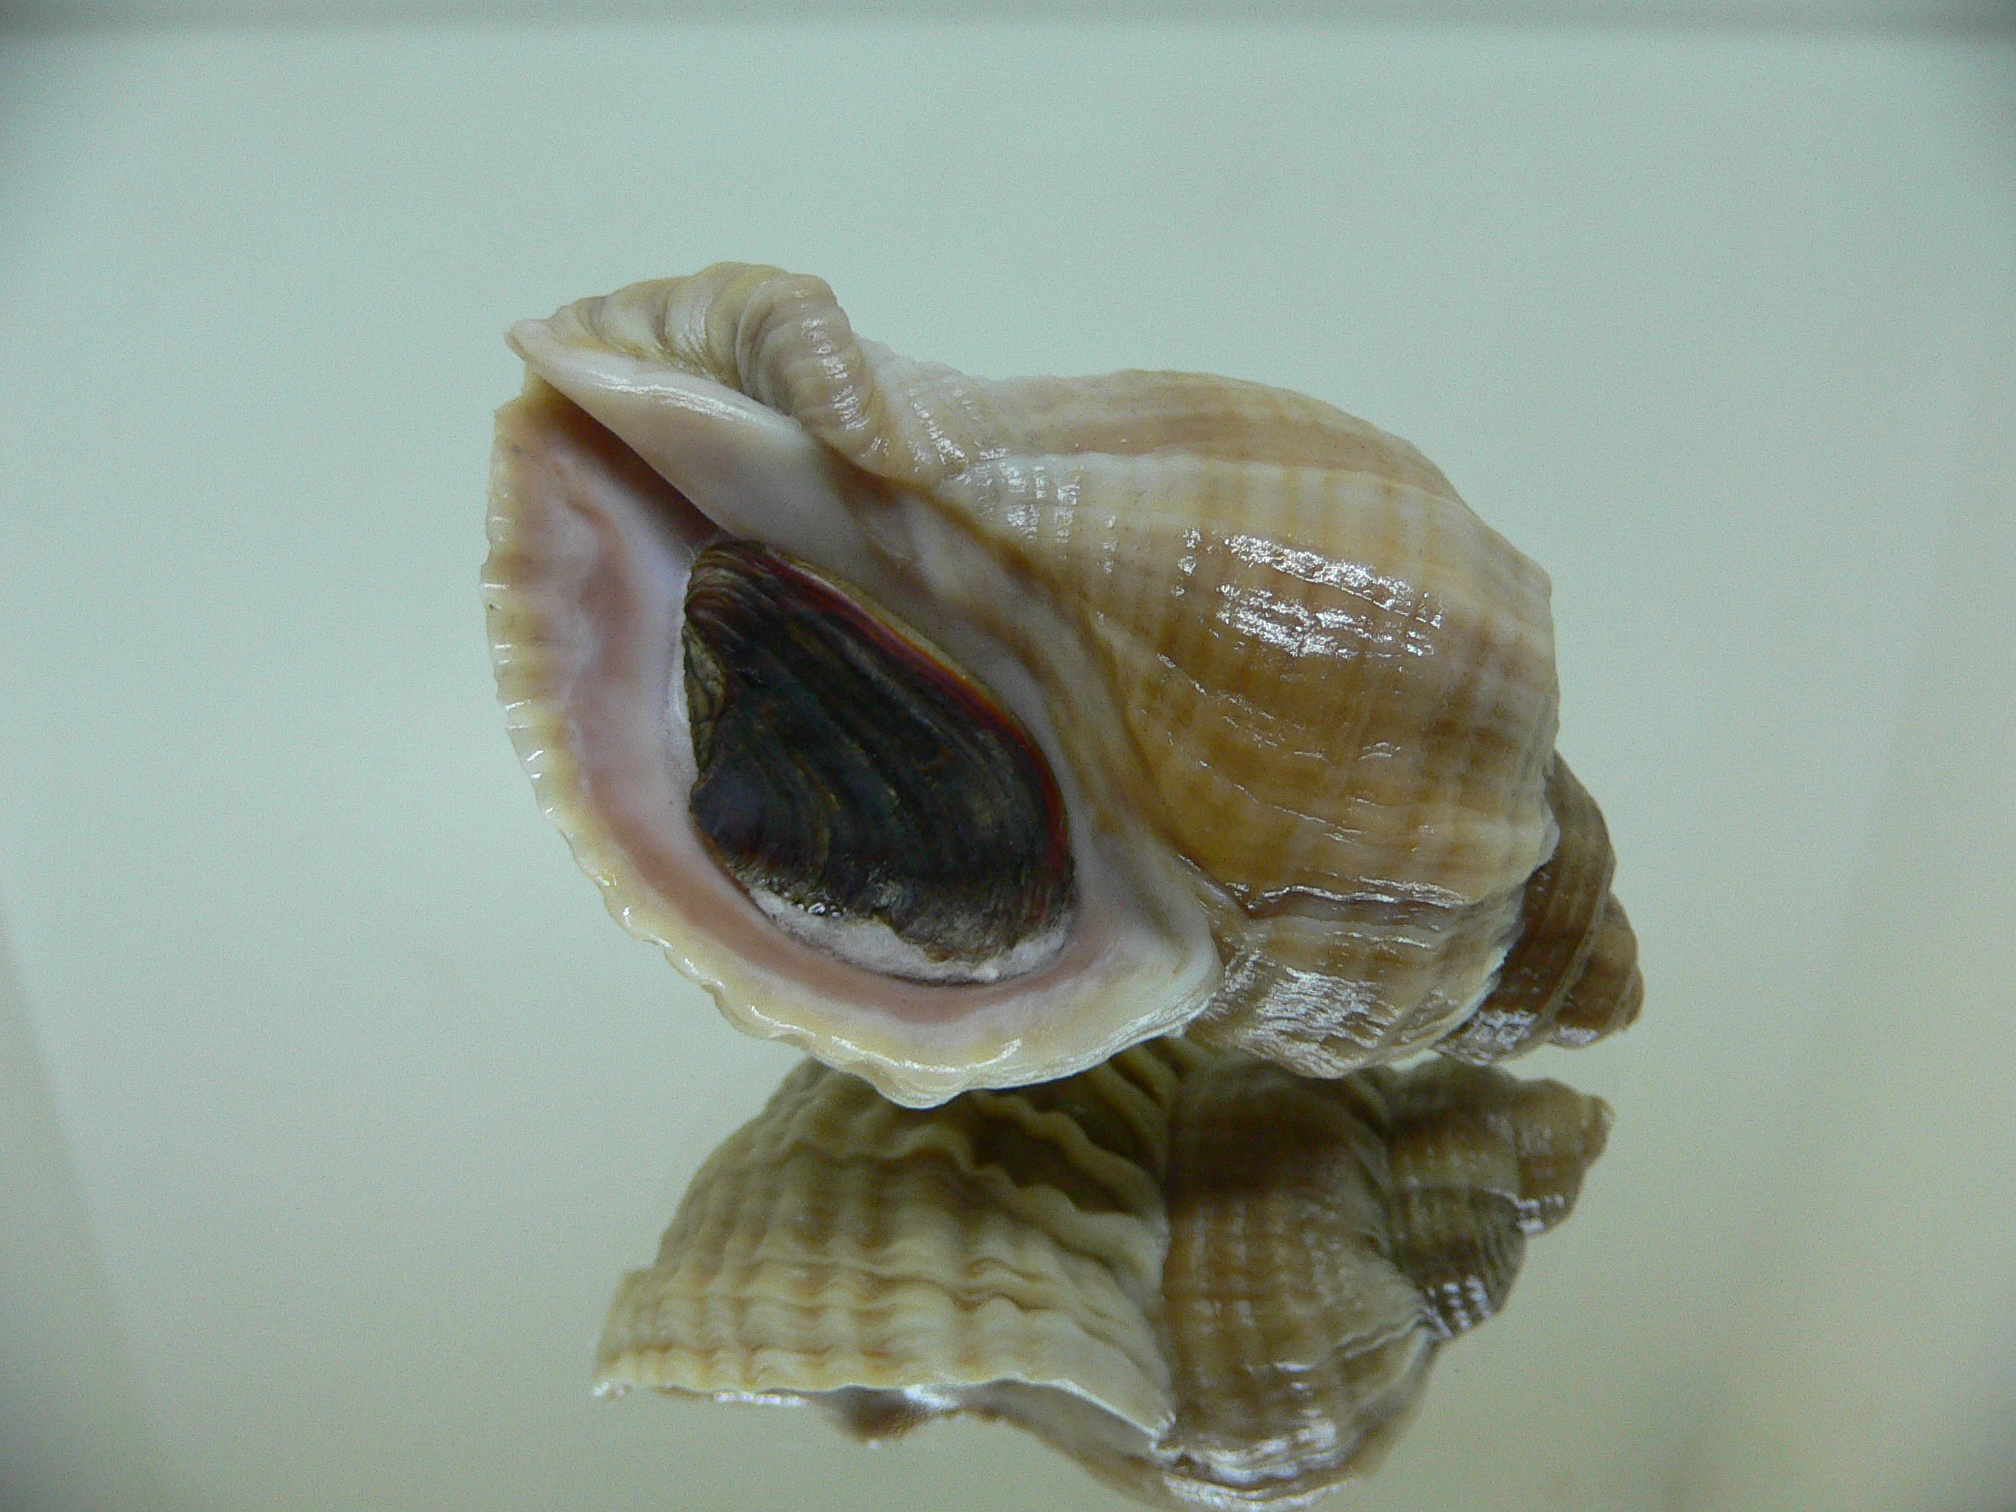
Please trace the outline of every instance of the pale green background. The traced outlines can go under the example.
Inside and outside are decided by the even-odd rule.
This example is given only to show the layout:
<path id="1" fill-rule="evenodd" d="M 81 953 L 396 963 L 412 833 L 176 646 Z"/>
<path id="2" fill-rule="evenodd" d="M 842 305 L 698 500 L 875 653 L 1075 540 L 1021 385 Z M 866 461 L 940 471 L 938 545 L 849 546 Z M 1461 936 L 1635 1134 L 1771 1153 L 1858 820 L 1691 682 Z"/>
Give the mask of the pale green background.
<path id="1" fill-rule="evenodd" d="M 823 274 L 866 335 L 979 373 L 1197 367 L 1309 390 L 1415 440 L 1555 581 L 1566 753 L 1608 812 L 1649 984 L 1645 1020 L 1621 1041 L 1523 1064 L 1611 1099 L 1620 1121 L 1573 1222 L 1534 1245 L 1508 1313 L 1442 1356 L 1423 1415 L 1381 1475 L 1340 1508 L 2007 1511 L 2016 1505 L 2016 611 L 2016 49 L 1991 6 L 1761 6 L 1752 29 L 1698 25 L 1731 6 L 1629 6 L 1641 26 L 1605 32 L 1530 5 L 1309 26 L 654 24 L 151 29 L 173 6 L 44 4 L 0 38 L 0 1067 L 0 1508 L 1100 1509 L 1128 1506 L 1012 1430 L 953 1424 L 869 1453 L 807 1414 L 588 1397 L 589 1357 L 616 1277 L 647 1260 L 692 1168 L 764 1099 L 794 1057 L 737 1035 L 651 951 L 622 937 L 536 812 L 494 706 L 476 596 L 489 413 L 519 382 L 501 328 L 578 296 L 736 256 Z"/>

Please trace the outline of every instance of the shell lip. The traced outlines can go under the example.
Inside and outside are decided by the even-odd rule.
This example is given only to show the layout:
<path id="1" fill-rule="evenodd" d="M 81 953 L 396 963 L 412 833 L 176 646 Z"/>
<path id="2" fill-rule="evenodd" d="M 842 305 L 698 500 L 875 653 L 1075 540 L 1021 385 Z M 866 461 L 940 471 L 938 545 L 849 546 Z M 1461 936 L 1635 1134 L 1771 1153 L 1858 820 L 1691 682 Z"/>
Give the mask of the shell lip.
<path id="1" fill-rule="evenodd" d="M 768 427 L 781 436 L 803 434 L 795 422 L 739 392 L 702 375 L 688 373 L 623 352 L 568 342 L 556 331 L 554 320 L 527 319 L 514 323 L 506 333 L 507 342 L 528 367 L 580 404 L 576 390 L 607 392 L 671 403 L 707 419 Z"/>

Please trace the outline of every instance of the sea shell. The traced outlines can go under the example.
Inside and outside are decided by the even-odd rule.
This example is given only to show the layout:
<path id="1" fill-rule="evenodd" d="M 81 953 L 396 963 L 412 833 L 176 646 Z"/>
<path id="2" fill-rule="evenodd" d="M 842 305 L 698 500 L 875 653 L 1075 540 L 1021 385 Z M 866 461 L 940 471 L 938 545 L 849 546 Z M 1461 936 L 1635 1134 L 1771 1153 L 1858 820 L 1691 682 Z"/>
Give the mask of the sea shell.
<path id="1" fill-rule="evenodd" d="M 1611 858 L 1600 815 L 1554 754 L 1556 692 L 1546 576 L 1473 515 L 1434 466 L 1405 443 L 1312 399 L 1227 379 L 1167 372 L 988 382 L 904 359 L 857 338 L 823 282 L 770 269 L 722 264 L 691 277 L 637 285 L 512 329 L 530 371 L 523 396 L 499 412 L 486 592 L 500 692 L 541 801 L 628 930 L 655 942 L 745 1030 L 787 1040 L 910 1105 L 1066 1075 L 1173 1028 L 1322 1077 L 1394 1059 L 1446 1038 L 1471 1060 L 1590 1038 L 1629 1020 L 1639 995 L 1629 926 L 1608 892 Z M 887 695 L 791 793 L 801 736 L 775 740 L 767 776 L 760 719 L 726 766 L 732 798 L 715 828 L 695 817 L 697 758 L 746 629 L 777 615 L 826 624 L 853 626 L 824 648 L 786 638 L 780 655 L 810 658 L 775 708 L 793 730 L 835 730 L 850 702 L 819 704 L 824 668 L 843 660 Z M 1044 776 L 1013 776 L 996 799 L 963 755 L 918 760 L 970 704 L 999 774 L 1033 751 Z M 692 562 L 723 539 L 747 544 L 720 595 L 727 617 L 687 616 Z M 974 892 L 993 920 L 969 942 L 958 904 L 936 896 L 968 843 L 994 875 Z M 1069 867 L 1039 862 L 1052 822 Z M 865 770 L 890 791 L 857 813 Z M 953 811 L 1002 830 L 990 850 Z M 845 835 L 879 837 L 874 858 L 853 856 Z M 1015 889 L 1044 877 L 1052 894 L 1028 902 Z"/>
<path id="2" fill-rule="evenodd" d="M 929 1111 L 895 1107 L 857 1080 L 808 1063 L 790 1076 L 762 1114 L 715 1151 L 691 1184 L 652 1268 L 625 1277 L 610 1311 L 597 1366 L 602 1394 L 638 1386 L 729 1401 L 815 1402 L 859 1437 L 885 1439 L 934 1417 L 966 1413 L 1016 1422 L 1139 1499 L 1163 1506 L 1295 1506 L 1374 1467 L 1409 1419 L 1438 1346 L 1503 1306 L 1531 1235 L 1563 1220 L 1608 1133 L 1609 1109 L 1564 1087 L 1443 1061 L 1316 1082 L 1250 1058 L 1163 1039 L 1073 1078 L 1011 1091 L 968 1093 Z"/>

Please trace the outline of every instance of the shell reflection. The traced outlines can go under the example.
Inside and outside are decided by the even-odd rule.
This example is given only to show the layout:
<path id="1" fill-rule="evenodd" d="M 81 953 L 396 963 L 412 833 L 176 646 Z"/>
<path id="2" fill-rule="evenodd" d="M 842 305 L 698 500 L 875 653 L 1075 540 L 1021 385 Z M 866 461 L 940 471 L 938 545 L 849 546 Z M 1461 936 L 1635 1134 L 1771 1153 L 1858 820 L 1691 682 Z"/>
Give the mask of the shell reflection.
<path id="1" fill-rule="evenodd" d="M 766 1109 L 712 1155 L 690 1186 L 652 1268 L 627 1275 L 612 1306 L 598 1360 L 598 1390 L 644 1386 L 725 1400 L 816 1403 L 861 1438 L 886 1439 L 933 1417 L 964 1413 L 1015 1422 L 1139 1499 L 1166 1506 L 1292 1506 L 1372 1469 L 1410 1417 L 1437 1347 L 1502 1307 L 1530 1236 L 1565 1219 L 1612 1120 L 1605 1104 L 1561 1085 L 1446 1061 L 1314 1082 L 1251 1058 L 1164 1038 L 1127 1051 L 1088 1073 L 1011 1091 L 971 1091 L 929 1111 L 894 1106 L 862 1081 L 808 1062 L 787 1078 Z"/>

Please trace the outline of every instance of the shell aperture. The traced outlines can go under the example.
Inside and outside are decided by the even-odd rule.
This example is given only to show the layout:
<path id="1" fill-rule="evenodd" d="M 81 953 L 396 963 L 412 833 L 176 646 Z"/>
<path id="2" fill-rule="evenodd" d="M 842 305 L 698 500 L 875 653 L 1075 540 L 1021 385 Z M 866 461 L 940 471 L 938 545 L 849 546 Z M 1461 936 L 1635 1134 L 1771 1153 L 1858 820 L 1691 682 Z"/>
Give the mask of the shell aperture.
<path id="1" fill-rule="evenodd" d="M 1330 1078 L 1440 1045 L 1473 1062 L 1594 1039 L 1631 1021 L 1641 993 L 1630 926 L 1609 891 L 1612 856 L 1599 814 L 1553 753 L 1558 704 L 1547 577 L 1472 512 L 1437 468 L 1407 443 L 1316 400 L 1236 380 L 1173 372 L 987 381 L 907 359 L 858 337 L 824 282 L 772 268 L 727 264 L 579 302 L 510 333 L 529 370 L 524 394 L 499 411 L 485 586 L 500 694 L 538 796 L 626 929 L 656 943 L 745 1031 L 787 1041 L 909 1106 L 1066 1076 L 1169 1031 Z M 1070 901 L 1004 887 L 983 905 L 909 889 L 915 940 L 872 911 L 822 935 L 817 892 L 736 875 L 698 822 L 684 615 L 695 558 L 722 535 L 791 558 L 936 650 L 939 661 L 1006 714 L 1054 782 Z M 962 935 L 974 917 L 1000 917 L 1010 894 L 1028 918 Z"/>
<path id="2" fill-rule="evenodd" d="M 749 541 L 711 543 L 696 556 L 686 590 L 683 644 L 686 700 L 698 774 L 688 801 L 700 830 L 720 861 L 782 927 L 872 969 L 924 980 L 989 981 L 1033 969 L 1060 949 L 1072 894 L 1072 869 L 1061 796 L 1039 751 L 1011 715 L 936 652 L 800 564 Z"/>
<path id="3" fill-rule="evenodd" d="M 855 1080 L 807 1063 L 787 1078 L 765 1110 L 708 1158 L 682 1200 L 653 1266 L 625 1277 L 611 1306 L 597 1362 L 598 1392 L 641 1386 L 724 1401 L 814 1402 L 856 1436 L 884 1440 L 935 1417 L 968 1413 L 1015 1422 L 1133 1496 L 1159 1506 L 1294 1507 L 1373 1469 L 1412 1416 L 1438 1348 L 1504 1305 L 1531 1237 L 1565 1220 L 1611 1126 L 1607 1106 L 1561 1085 L 1443 1061 L 1316 1082 L 1252 1059 L 1164 1038 L 1062 1082 L 963 1095 L 929 1111 L 898 1109 Z"/>

